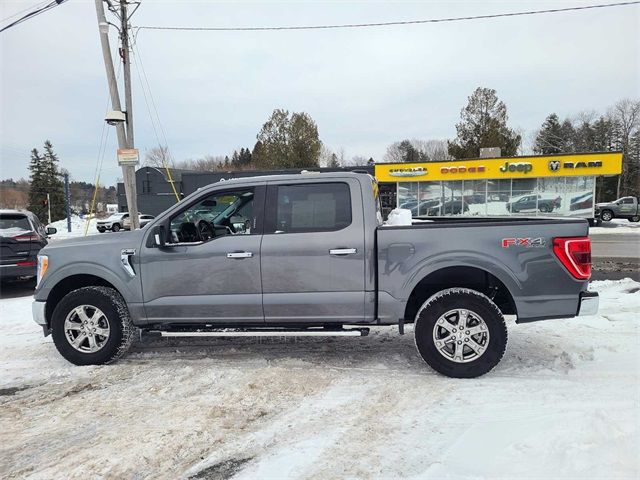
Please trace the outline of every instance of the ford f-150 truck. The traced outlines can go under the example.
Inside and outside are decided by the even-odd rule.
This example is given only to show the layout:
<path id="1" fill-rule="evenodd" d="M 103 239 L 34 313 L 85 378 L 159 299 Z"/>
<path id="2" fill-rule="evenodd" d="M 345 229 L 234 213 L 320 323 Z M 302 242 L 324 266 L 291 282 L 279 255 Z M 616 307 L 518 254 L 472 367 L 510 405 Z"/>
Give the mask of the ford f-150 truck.
<path id="1" fill-rule="evenodd" d="M 77 365 L 110 363 L 126 352 L 138 329 L 164 336 L 264 335 L 363 335 L 373 325 L 397 325 L 401 334 L 405 324 L 412 323 L 418 352 L 432 368 L 451 377 L 475 377 L 490 371 L 506 352 L 507 332 L 504 315 L 516 315 L 518 323 L 596 313 L 599 296 L 587 290 L 591 267 L 587 220 L 580 219 L 502 218 L 437 218 L 413 221 L 411 225 L 382 225 L 377 183 L 371 175 L 353 173 L 302 174 L 235 179 L 210 185 L 190 195 L 152 221 L 146 228 L 113 236 L 95 236 L 55 242 L 41 251 L 33 314 L 64 358 Z"/>

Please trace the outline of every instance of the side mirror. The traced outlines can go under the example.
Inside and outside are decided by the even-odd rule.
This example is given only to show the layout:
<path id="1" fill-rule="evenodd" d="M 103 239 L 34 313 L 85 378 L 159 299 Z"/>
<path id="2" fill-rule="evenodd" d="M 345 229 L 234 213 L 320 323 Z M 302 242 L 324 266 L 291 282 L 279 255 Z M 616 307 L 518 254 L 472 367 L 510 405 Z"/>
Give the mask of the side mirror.
<path id="1" fill-rule="evenodd" d="M 160 247 L 164 247 L 166 244 L 166 230 L 164 225 L 155 226 L 152 235 L 155 246 Z"/>
<path id="2" fill-rule="evenodd" d="M 57 233 L 57 229 L 53 227 L 47 227 L 46 230 L 46 234 L 48 235 L 52 235 Z"/>

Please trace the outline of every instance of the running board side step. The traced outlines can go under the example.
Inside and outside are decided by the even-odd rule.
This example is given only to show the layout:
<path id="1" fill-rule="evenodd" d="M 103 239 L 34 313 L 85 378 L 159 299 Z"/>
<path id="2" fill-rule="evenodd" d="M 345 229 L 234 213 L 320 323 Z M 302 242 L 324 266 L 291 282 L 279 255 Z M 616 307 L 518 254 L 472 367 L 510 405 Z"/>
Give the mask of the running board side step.
<path id="1" fill-rule="evenodd" d="M 370 328 L 355 328 L 353 329 L 344 329 L 332 330 L 328 329 L 316 330 L 311 329 L 297 330 L 273 330 L 261 329 L 231 330 L 227 329 L 223 330 L 203 330 L 199 331 L 171 330 L 152 330 L 144 332 L 147 335 L 167 337 L 319 337 L 342 336 L 368 336 Z"/>

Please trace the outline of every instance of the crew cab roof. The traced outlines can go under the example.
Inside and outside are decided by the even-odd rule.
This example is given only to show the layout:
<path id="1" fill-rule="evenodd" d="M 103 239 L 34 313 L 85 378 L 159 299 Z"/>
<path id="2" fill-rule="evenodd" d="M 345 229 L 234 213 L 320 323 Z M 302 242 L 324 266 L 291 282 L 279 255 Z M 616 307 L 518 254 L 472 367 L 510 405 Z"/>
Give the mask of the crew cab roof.
<path id="1" fill-rule="evenodd" d="M 370 174 L 363 171 L 362 173 L 353 171 L 347 172 L 318 172 L 310 171 L 308 172 L 304 172 L 292 174 L 286 174 L 259 176 L 232 178 L 228 180 L 221 180 L 217 182 L 200 188 L 199 190 L 204 190 L 214 185 L 218 186 L 221 184 L 234 184 L 257 183 L 267 183 L 271 181 L 293 181 L 313 179 L 316 178 L 324 180 L 333 178 L 338 179 L 343 179 L 349 177 L 363 177 L 371 177 Z"/>

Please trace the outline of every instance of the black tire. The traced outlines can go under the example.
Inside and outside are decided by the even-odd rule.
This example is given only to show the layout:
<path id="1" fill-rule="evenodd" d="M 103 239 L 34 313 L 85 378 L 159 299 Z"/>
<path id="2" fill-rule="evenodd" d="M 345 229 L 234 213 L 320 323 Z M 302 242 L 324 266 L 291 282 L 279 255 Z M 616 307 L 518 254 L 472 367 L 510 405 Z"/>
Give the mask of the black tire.
<path id="1" fill-rule="evenodd" d="M 120 231 L 121 227 L 119 224 L 116 223 L 112 225 L 112 231 L 114 232 L 116 232 Z"/>
<path id="2" fill-rule="evenodd" d="M 600 217 L 603 221 L 607 222 L 612 220 L 614 217 L 613 212 L 610 210 L 603 210 L 600 215 Z"/>
<path id="3" fill-rule="evenodd" d="M 540 212 L 544 213 L 548 213 L 552 211 L 548 205 L 543 205 L 545 204 L 539 206 L 539 208 Z"/>
<path id="4" fill-rule="evenodd" d="M 103 233 L 107 230 L 104 228 L 97 228 L 97 229 L 99 233 Z"/>
<path id="5" fill-rule="evenodd" d="M 638 215 L 630 217 L 628 219 L 629 222 L 635 223 L 639 221 L 640 221 L 640 216 L 636 216 Z"/>
<path id="6" fill-rule="evenodd" d="M 424 303 L 416 315 L 414 329 L 416 347 L 424 360 L 431 368 L 444 375 L 455 378 L 474 378 L 485 374 L 495 367 L 500 361 L 505 353 L 507 342 L 507 330 L 504 318 L 498 307 L 486 296 L 479 292 L 464 288 L 450 288 L 437 293 Z M 486 325 L 489 337 L 484 346 L 484 350 L 476 359 L 461 363 L 450 359 L 438 351 L 433 338 L 437 323 L 441 316 L 454 309 L 463 309 L 471 311 L 480 316 Z M 467 346 L 467 353 L 471 351 Z"/>
<path id="7" fill-rule="evenodd" d="M 53 341 L 60 354 L 70 362 L 76 365 L 96 365 L 105 364 L 115 361 L 127 352 L 133 341 L 135 333 L 135 328 L 132 322 L 126 305 L 120 294 L 112 288 L 97 286 L 90 286 L 75 290 L 66 295 L 58 304 L 53 312 L 51 324 Z M 67 317 L 77 306 L 88 305 L 100 309 L 108 321 L 110 332 L 104 345 L 97 351 L 92 353 L 79 351 L 71 345 L 66 335 L 64 325 Z"/>

